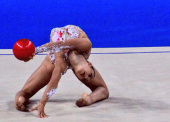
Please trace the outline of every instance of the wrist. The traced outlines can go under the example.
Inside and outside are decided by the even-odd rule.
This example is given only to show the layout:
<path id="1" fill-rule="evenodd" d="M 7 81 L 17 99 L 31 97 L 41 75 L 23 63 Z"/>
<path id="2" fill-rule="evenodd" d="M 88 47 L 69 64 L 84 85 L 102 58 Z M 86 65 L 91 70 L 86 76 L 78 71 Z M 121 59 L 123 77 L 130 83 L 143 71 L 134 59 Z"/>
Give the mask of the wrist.
<path id="1" fill-rule="evenodd" d="M 39 103 L 44 105 L 45 107 L 47 100 L 40 100 L 40 102 Z"/>
<path id="2" fill-rule="evenodd" d="M 38 103 L 38 104 L 43 106 L 44 108 L 45 106 L 46 105 L 41 102 Z"/>

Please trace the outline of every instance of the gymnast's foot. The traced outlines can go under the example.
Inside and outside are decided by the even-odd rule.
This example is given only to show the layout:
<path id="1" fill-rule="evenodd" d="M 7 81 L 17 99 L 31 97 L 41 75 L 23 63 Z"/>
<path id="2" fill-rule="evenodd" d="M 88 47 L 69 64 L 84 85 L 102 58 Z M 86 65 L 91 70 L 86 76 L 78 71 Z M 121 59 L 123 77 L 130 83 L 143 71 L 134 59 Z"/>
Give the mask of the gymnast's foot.
<path id="1" fill-rule="evenodd" d="M 82 99 L 81 97 L 80 99 L 76 101 L 76 105 L 79 107 L 81 107 L 88 106 L 92 104 L 92 102 L 88 94 L 87 93 L 83 93 L 82 95 Z"/>
<path id="2" fill-rule="evenodd" d="M 28 99 L 27 101 L 23 96 L 19 96 L 21 97 L 18 97 L 18 99 L 15 104 L 16 105 L 16 109 L 20 111 L 27 111 L 26 108 L 26 104 L 28 103 Z"/>

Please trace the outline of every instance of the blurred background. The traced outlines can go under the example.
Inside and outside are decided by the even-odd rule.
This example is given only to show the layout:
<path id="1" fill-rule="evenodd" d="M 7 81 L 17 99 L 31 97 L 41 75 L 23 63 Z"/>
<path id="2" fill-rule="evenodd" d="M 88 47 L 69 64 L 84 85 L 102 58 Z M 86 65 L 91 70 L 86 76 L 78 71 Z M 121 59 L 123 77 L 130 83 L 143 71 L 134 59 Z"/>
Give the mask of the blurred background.
<path id="1" fill-rule="evenodd" d="M 93 44 L 93 48 L 106 48 L 129 47 L 161 47 L 170 46 L 170 0 L 107 0 L 48 0 L 50 1 L 44 0 L 0 0 L 0 49 L 11 49 L 16 41 L 21 38 L 27 38 L 31 40 L 35 45 L 35 46 L 39 46 L 45 43 L 49 42 L 50 33 L 52 28 L 64 26 L 70 24 L 76 25 L 83 29 L 88 35 Z"/>

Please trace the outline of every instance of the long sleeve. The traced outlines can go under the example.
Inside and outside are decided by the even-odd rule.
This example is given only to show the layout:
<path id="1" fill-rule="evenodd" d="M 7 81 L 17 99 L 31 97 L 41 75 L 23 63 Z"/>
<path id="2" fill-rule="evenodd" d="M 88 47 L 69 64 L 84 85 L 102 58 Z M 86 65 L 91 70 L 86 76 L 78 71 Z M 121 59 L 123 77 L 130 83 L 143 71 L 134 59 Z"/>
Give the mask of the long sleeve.
<path id="1" fill-rule="evenodd" d="M 91 49 L 92 45 L 89 39 L 87 38 L 71 38 L 73 39 L 69 39 L 64 41 L 52 42 L 48 43 L 36 48 L 35 54 L 37 54 L 45 52 L 56 52 L 61 50 L 64 49 L 76 50 L 81 53 L 89 53 Z"/>
<path id="2" fill-rule="evenodd" d="M 36 55 L 40 53 L 47 52 L 57 52 L 57 49 L 59 52 L 59 48 L 54 45 L 52 46 L 48 46 L 48 43 L 39 47 L 36 47 L 35 49 L 35 53 Z"/>

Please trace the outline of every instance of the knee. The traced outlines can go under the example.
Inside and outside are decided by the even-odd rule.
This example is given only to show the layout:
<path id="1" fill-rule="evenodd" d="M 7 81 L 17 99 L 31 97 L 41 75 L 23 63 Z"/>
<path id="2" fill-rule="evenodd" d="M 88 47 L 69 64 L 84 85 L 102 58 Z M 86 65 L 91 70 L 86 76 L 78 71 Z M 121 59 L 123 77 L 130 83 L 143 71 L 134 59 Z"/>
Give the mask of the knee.
<path id="1" fill-rule="evenodd" d="M 53 72 L 54 68 L 55 67 L 51 65 L 53 64 L 45 64 L 44 67 L 45 68 L 47 72 L 51 74 Z"/>
<path id="2" fill-rule="evenodd" d="M 15 96 L 17 98 L 21 96 L 26 97 L 24 98 L 29 98 L 30 96 L 30 92 L 29 94 L 26 90 L 22 90 L 18 92 L 17 92 Z"/>
<path id="3" fill-rule="evenodd" d="M 55 66 L 51 61 L 48 55 L 47 55 L 45 59 L 44 60 L 41 65 L 49 72 L 52 72 Z"/>
<path id="4" fill-rule="evenodd" d="M 19 96 L 23 95 L 23 91 L 21 90 L 22 91 L 18 91 L 15 95 L 16 97 Z"/>

